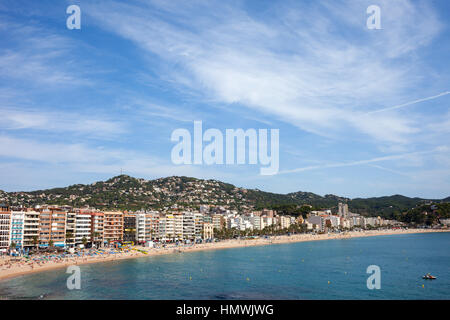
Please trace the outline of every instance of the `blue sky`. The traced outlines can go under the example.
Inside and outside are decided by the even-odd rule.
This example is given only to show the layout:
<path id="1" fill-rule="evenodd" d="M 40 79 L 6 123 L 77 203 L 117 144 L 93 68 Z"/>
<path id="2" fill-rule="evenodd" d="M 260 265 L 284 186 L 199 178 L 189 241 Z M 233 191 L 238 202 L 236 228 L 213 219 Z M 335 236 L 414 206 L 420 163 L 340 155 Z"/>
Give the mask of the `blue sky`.
<path id="1" fill-rule="evenodd" d="M 282 193 L 302 190 L 323 194 L 331 193 L 354 198 L 398 194 L 431 198 L 450 196 L 450 37 L 449 26 L 450 4 L 447 0 L 425 1 L 169 1 L 2 1 L 0 5 L 0 189 L 7 191 L 30 190 L 103 180 L 120 173 L 121 168 L 129 175 L 150 179 L 174 175 L 182 175 L 222 180 L 240 186 Z M 280 172 L 271 176 L 260 176 L 259 165 L 173 165 L 170 156 L 174 143 L 170 141 L 171 132 L 180 127 L 193 132 L 193 120 L 202 120 L 204 129 L 280 129 Z M 81 30 L 66 29 L 66 7 L 75 3 L 81 7 Z M 381 30 L 368 30 L 366 7 L 374 4 L 381 8 Z"/>

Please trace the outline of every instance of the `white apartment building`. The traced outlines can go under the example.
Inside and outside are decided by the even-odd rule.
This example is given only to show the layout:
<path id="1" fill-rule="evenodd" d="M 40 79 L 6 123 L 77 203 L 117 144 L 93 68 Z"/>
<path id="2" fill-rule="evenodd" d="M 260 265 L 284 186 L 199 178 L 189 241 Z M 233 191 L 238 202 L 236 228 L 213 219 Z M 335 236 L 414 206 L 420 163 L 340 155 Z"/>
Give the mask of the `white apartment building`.
<path id="1" fill-rule="evenodd" d="M 183 235 L 184 239 L 188 240 L 192 240 L 195 239 L 196 232 L 195 225 L 195 214 L 192 212 L 184 212 L 183 215 Z"/>
<path id="2" fill-rule="evenodd" d="M 179 212 L 173 214 L 174 218 L 174 226 L 175 240 L 182 240 L 183 238 L 183 214 Z"/>
<path id="3" fill-rule="evenodd" d="M 38 245 L 34 243 L 36 238 L 39 242 L 39 211 L 31 210 L 33 209 L 29 209 L 25 211 L 24 218 L 24 233 L 23 246 L 26 248 L 32 248 L 37 246 Z"/>
<path id="4" fill-rule="evenodd" d="M 93 239 L 91 239 L 95 244 L 100 245 L 104 242 L 104 213 L 102 212 L 94 212 L 92 213 L 91 214 L 91 229 L 92 231 Z"/>
<path id="5" fill-rule="evenodd" d="M 19 249 L 23 248 L 24 236 L 24 229 L 25 211 L 11 211 L 11 221 L 9 245 L 11 246 L 14 243 L 17 249 Z"/>
<path id="6" fill-rule="evenodd" d="M 194 212 L 195 233 L 195 239 L 202 239 L 203 229 L 203 214 L 199 212 Z"/>
<path id="7" fill-rule="evenodd" d="M 75 245 L 79 246 L 83 246 L 83 241 L 84 237 L 87 241 L 87 242 L 91 242 L 91 214 L 88 212 L 77 212 L 75 218 L 75 232 L 74 236 L 75 240 Z"/>
<path id="8" fill-rule="evenodd" d="M 204 223 L 203 226 L 203 239 L 212 239 L 214 238 L 214 234 L 213 231 L 214 227 L 212 223 Z"/>
<path id="9" fill-rule="evenodd" d="M 280 225 L 282 229 L 286 229 L 290 227 L 291 223 L 291 217 L 287 216 L 281 216 L 280 219 Z"/>
<path id="10" fill-rule="evenodd" d="M 76 217 L 77 213 L 72 211 L 73 210 L 69 210 L 67 213 L 66 218 L 66 246 L 69 247 L 75 247 L 75 229 Z"/>
<path id="11" fill-rule="evenodd" d="M 332 228 L 333 227 L 338 228 L 340 225 L 340 218 L 339 216 L 331 215 L 326 218 L 329 220 L 330 220 Z"/>
<path id="12" fill-rule="evenodd" d="M 139 243 L 142 243 L 160 238 L 160 231 L 159 224 L 160 226 L 159 220 L 160 221 L 159 213 L 155 211 L 152 211 L 143 213 L 141 212 L 136 214 L 136 238 Z"/>
<path id="13" fill-rule="evenodd" d="M 249 218 L 249 222 L 250 221 L 252 225 L 254 230 L 261 230 L 261 217 L 253 214 L 254 213 L 252 213 Z"/>
<path id="14" fill-rule="evenodd" d="M 136 239 L 138 243 L 143 243 L 147 241 L 148 240 L 146 237 L 146 214 L 144 213 L 137 213 L 136 216 Z"/>
<path id="15" fill-rule="evenodd" d="M 161 239 L 165 241 L 174 241 L 176 237 L 175 228 L 175 216 L 172 214 L 164 214 L 160 219 L 160 239 Z"/>
<path id="16" fill-rule="evenodd" d="M 218 230 L 222 230 L 224 226 L 223 227 L 225 220 L 223 216 L 224 215 L 218 214 L 214 214 L 213 216 L 212 214 L 212 219 L 213 227 Z"/>
<path id="17" fill-rule="evenodd" d="M 320 216 L 313 215 L 309 217 L 308 216 L 307 222 L 313 225 L 316 225 L 316 228 L 321 231 L 324 231 L 325 227 L 325 219 L 324 219 Z"/>
<path id="18" fill-rule="evenodd" d="M 0 204 L 0 253 L 5 252 L 8 250 L 9 246 L 10 231 L 11 219 L 11 215 L 9 207 L 3 204 Z"/>

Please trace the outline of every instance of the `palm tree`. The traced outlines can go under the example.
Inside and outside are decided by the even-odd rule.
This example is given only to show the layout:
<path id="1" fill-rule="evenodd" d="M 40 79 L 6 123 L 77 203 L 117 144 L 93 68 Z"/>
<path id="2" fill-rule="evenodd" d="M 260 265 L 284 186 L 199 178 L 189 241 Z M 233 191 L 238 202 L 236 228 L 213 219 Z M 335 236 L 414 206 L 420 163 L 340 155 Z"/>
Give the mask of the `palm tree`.
<path id="1" fill-rule="evenodd" d="M 32 239 L 33 244 L 38 250 L 38 246 L 39 242 L 38 236 L 33 236 Z"/>
<path id="2" fill-rule="evenodd" d="M 74 237 L 73 233 L 69 231 L 66 233 L 66 239 L 69 240 L 73 239 Z"/>
<path id="3" fill-rule="evenodd" d="M 49 240 L 48 244 L 49 248 L 52 248 L 54 244 L 53 240 Z"/>
<path id="4" fill-rule="evenodd" d="M 91 236 L 91 239 L 92 243 L 96 243 L 97 242 L 96 240 L 100 235 L 100 233 L 98 232 L 93 232 Z"/>
<path id="5" fill-rule="evenodd" d="M 12 242 L 10 246 L 10 248 L 14 250 L 16 247 L 16 243 L 14 242 Z"/>
<path id="6" fill-rule="evenodd" d="M 86 247 L 87 242 L 88 242 L 86 237 L 83 237 L 82 240 L 82 242 L 85 249 Z"/>

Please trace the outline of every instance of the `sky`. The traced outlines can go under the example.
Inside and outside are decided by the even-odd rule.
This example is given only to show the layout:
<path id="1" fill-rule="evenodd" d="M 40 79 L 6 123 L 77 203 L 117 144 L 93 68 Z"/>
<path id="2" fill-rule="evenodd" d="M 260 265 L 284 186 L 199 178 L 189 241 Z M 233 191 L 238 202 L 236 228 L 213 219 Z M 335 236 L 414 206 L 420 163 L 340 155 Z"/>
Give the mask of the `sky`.
<path id="1" fill-rule="evenodd" d="M 435 199 L 450 196 L 450 2 L 446 0 L 276 1 L 176 1 L 151 0 L 145 1 L 41 1 L 1 0 L 0 5 L 0 189 L 6 191 L 25 191 L 99 181 L 124 173 L 136 177 L 150 179 L 176 175 L 219 180 L 244 187 L 279 193 L 302 191 L 356 198 L 399 194 Z M 193 133 L 194 121 L 202 121 L 203 129 L 269 129 L 279 129 L 279 172 L 273 175 L 260 175 L 260 164 L 174 164 L 170 154 L 176 143 L 170 140 L 175 129 L 184 128 Z M 68 29 L 66 8 L 75 3 L 81 10 L 81 29 Z M 370 5 L 380 6 L 380 29 L 369 29 L 366 22 L 371 14 L 366 11 Z"/>

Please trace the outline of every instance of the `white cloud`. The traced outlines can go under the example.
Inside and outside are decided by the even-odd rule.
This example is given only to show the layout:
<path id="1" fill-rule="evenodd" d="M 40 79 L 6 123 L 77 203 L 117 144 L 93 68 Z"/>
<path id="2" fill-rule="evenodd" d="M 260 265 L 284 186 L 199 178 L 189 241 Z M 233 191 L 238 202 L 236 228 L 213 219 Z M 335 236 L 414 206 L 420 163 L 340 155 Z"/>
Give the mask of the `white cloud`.
<path id="1" fill-rule="evenodd" d="M 18 80 L 28 84 L 38 86 L 41 91 L 49 87 L 59 87 L 63 85 L 86 85 L 91 83 L 82 75 L 82 70 L 79 62 L 75 61 L 71 58 L 71 52 L 76 48 L 77 42 L 56 34 L 31 22 L 28 24 L 19 24 L 8 20 L 7 23 L 0 24 L 0 35 L 7 36 L 9 41 L 8 45 L 0 49 L 0 77 L 10 80 Z"/>
<path id="2" fill-rule="evenodd" d="M 333 168 L 355 166 L 387 161 L 397 160 L 401 159 L 405 161 L 401 162 L 403 166 L 407 165 L 420 166 L 422 165 L 423 161 L 420 156 L 424 155 L 435 154 L 441 152 L 448 152 L 449 148 L 446 146 L 440 146 L 432 150 L 412 152 L 408 153 L 393 155 L 378 157 L 370 159 L 350 161 L 351 162 L 336 163 L 332 163 L 317 165 L 310 166 L 287 170 L 283 170 L 279 172 L 279 174 L 294 173 L 307 171 L 328 168 Z"/>
<path id="3" fill-rule="evenodd" d="M 186 5 L 163 5 L 159 2 L 153 2 L 153 6 L 140 5 L 135 6 L 110 1 L 106 7 L 89 6 L 89 13 L 98 24 L 106 29 L 134 42 L 148 53 L 154 54 L 171 64 L 178 64 L 172 79 L 191 78 L 179 85 L 190 86 L 192 90 L 203 91 L 206 97 L 215 99 L 219 103 L 238 103 L 253 110 L 292 124 L 304 130 L 323 136 L 348 139 L 360 134 L 373 140 L 390 143 L 409 143 L 413 135 L 419 131 L 415 120 L 393 112 L 388 115 L 376 115 L 366 114 L 371 106 L 387 104 L 395 98 L 404 97 L 406 91 L 416 84 L 419 68 L 415 69 L 405 62 L 415 62 L 406 55 L 431 42 L 442 26 L 430 7 L 426 3 L 414 4 L 407 0 L 395 2 L 382 2 L 383 30 L 376 35 L 370 34 L 365 29 L 365 7 L 358 5 L 360 19 L 356 19 L 353 4 L 345 1 L 326 6 L 328 17 L 323 14 L 319 5 L 311 8 L 299 7 L 287 11 L 282 9 L 275 11 L 272 19 L 262 22 L 250 16 L 241 8 L 231 8 L 225 4 L 217 2 L 206 4 L 202 2 Z M 338 30 L 345 32 L 337 33 L 334 27 L 336 23 L 347 25 L 350 31 L 360 33 L 361 37 L 349 38 L 341 25 Z M 195 10 L 195 19 L 190 17 Z M 398 58 L 405 59 L 400 64 Z"/>
<path id="4" fill-rule="evenodd" d="M 106 139 L 117 136 L 126 132 L 126 125 L 118 121 L 110 121 L 106 120 L 104 115 L 96 115 L 91 114 L 88 116 L 80 114 L 68 112 L 47 112 L 14 108 L 4 108 L 0 107 L 0 111 L 2 115 L 0 119 L 0 126 L 5 130 L 13 130 L 32 129 L 55 133 L 69 133 L 87 135 L 94 138 L 101 138 Z"/>

